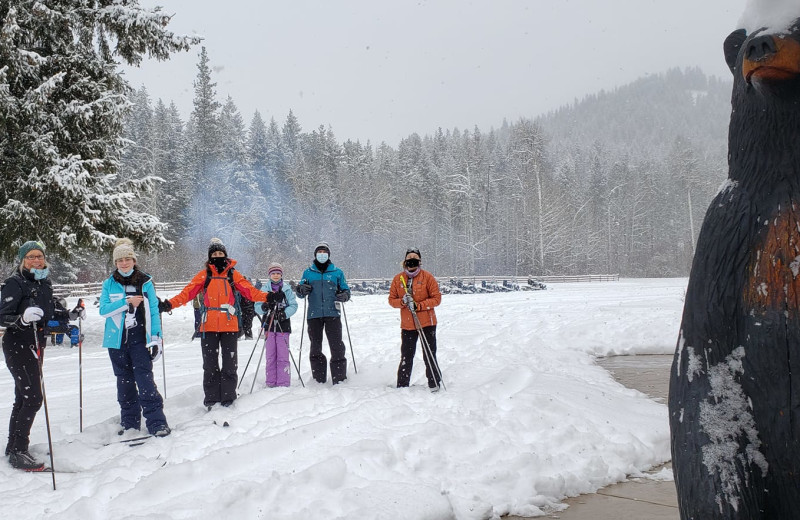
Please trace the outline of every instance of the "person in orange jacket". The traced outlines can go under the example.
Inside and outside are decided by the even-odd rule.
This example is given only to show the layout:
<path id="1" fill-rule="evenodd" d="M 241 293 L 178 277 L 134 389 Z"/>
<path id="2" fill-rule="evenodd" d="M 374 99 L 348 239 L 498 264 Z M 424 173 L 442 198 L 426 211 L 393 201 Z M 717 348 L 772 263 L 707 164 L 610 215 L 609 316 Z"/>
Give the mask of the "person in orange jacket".
<path id="1" fill-rule="evenodd" d="M 403 263 L 404 271 L 395 276 L 390 286 L 389 303 L 392 307 L 401 308 L 401 358 L 397 375 L 397 388 L 409 386 L 419 334 L 411 310 L 415 310 L 424 336 L 427 340 L 434 363 L 432 363 L 423 347 L 423 359 L 425 363 L 428 385 L 432 392 L 439 391 L 441 376 L 437 369 L 436 354 L 436 328 L 437 322 L 434 308 L 441 303 L 441 295 L 437 281 L 431 273 L 421 268 L 421 255 L 419 249 L 408 249 Z"/>
<path id="2" fill-rule="evenodd" d="M 168 312 L 175 308 L 191 302 L 199 293 L 202 297 L 203 314 L 199 328 L 204 374 L 203 380 L 204 404 L 210 410 L 214 404 L 219 403 L 223 406 L 229 406 L 237 397 L 238 368 L 237 347 L 239 328 L 234 288 L 245 298 L 254 302 L 266 302 L 267 294 L 255 288 L 242 274 L 235 270 L 236 260 L 228 258 L 225 246 L 219 238 L 212 238 L 208 248 L 208 260 L 204 269 L 198 272 L 182 291 L 173 298 L 159 302 L 159 312 Z M 221 350 L 222 356 L 222 364 L 221 371 L 219 360 Z"/>

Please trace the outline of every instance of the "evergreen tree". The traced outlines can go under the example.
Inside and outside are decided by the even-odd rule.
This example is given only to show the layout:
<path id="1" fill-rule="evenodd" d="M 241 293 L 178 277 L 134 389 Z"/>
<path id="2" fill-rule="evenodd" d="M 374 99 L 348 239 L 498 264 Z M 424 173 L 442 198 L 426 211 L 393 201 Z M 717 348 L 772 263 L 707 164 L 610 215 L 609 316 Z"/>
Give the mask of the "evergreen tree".
<path id="1" fill-rule="evenodd" d="M 123 149 L 122 124 L 129 107 L 129 87 L 119 73 L 115 56 L 132 65 L 138 65 L 144 55 L 166 60 L 173 51 L 187 50 L 196 39 L 176 36 L 166 29 L 170 17 L 161 13 L 159 8 L 141 8 L 136 0 L 120 3 L 113 0 L 53 0 L 46 2 L 29 1 L 0 3 L 0 134 L 0 255 L 10 259 L 20 241 L 41 238 L 51 251 L 69 256 L 74 249 L 85 247 L 98 248 L 112 244 L 117 236 L 130 236 L 142 248 L 157 248 L 165 244 L 164 225 L 151 214 L 135 211 L 130 206 L 143 189 L 152 188 L 152 179 L 115 178 Z"/>

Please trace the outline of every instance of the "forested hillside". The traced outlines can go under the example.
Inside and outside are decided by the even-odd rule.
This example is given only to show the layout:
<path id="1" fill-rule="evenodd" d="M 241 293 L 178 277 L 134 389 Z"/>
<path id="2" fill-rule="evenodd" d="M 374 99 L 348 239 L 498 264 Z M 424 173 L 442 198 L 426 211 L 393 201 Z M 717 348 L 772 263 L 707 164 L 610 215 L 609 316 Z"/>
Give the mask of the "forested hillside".
<path id="1" fill-rule="evenodd" d="M 730 84 L 689 69 L 648 77 L 610 92 L 600 92 L 536 119 L 520 119 L 493 129 L 420 129 L 397 144 L 337 141 L 334 127 L 305 128 L 291 112 L 278 120 L 256 113 L 244 119 L 233 99 L 218 100 L 209 59 L 203 49 L 194 86 L 194 110 L 186 121 L 170 101 L 151 100 L 144 86 L 134 93 L 134 106 L 126 125 L 126 137 L 132 141 L 123 160 L 123 178 L 163 178 L 153 199 L 141 200 L 142 208 L 170 225 L 166 236 L 176 243 L 173 249 L 145 259 L 147 270 L 161 279 L 186 279 L 203 262 L 208 241 L 213 235 L 222 238 L 246 275 L 263 276 L 268 262 L 281 261 L 290 274 L 310 263 L 313 244 L 322 239 L 331 243 L 333 261 L 351 277 L 379 277 L 395 273 L 407 246 L 420 247 L 425 266 L 439 276 L 483 274 L 527 275 L 618 272 L 625 276 L 686 276 L 706 206 L 725 176 Z"/>

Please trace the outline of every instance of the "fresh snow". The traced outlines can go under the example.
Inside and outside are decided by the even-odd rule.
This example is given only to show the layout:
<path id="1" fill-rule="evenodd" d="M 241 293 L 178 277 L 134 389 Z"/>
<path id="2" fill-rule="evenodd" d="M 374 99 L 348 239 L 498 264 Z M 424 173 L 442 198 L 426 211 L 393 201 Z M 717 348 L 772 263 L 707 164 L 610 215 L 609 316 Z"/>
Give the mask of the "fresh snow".
<path id="1" fill-rule="evenodd" d="M 167 381 L 165 410 L 173 435 L 133 447 L 116 442 L 118 425 L 115 381 L 107 354 L 100 346 L 103 322 L 93 306 L 84 325 L 83 373 L 84 431 L 79 433 L 78 348 L 47 347 L 45 377 L 55 454 L 57 489 L 53 492 L 50 474 L 26 474 L 0 462 L 0 501 L 5 518 L 111 519 L 209 519 L 232 518 L 295 519 L 487 519 L 506 514 L 536 516 L 561 507 L 562 498 L 592 491 L 670 460 L 667 406 L 621 385 L 593 361 L 597 355 L 672 353 L 676 344 L 686 279 L 640 279 L 601 283 L 552 284 L 544 291 L 444 296 L 438 315 L 439 358 L 447 390 L 428 393 L 420 352 L 417 356 L 410 389 L 393 389 L 400 354 L 399 311 L 388 306 L 386 295 L 355 296 L 346 308 L 359 374 L 349 365 L 347 382 L 335 387 L 313 383 L 308 366 L 308 339 L 304 338 L 301 371 L 307 387 L 302 388 L 294 372 L 291 388 L 265 389 L 262 362 L 254 392 L 249 394 L 257 352 L 241 387 L 242 394 L 231 408 L 208 411 L 202 406 L 200 341 L 189 342 L 194 321 L 191 306 L 183 306 L 164 318 Z M 31 452 L 41 460 L 48 460 L 43 409 L 33 427 Z M 13 393 L 11 378 L 4 366 L 0 378 L 0 394 L 6 399 L 0 423 L 5 426 Z M 243 370 L 255 342 L 240 341 L 239 372 Z M 297 359 L 302 321 L 294 317 L 291 349 Z M 155 368 L 156 381 L 163 387 L 161 362 Z M 672 478 L 662 470 L 655 478 Z"/>
<path id="2" fill-rule="evenodd" d="M 796 0 L 748 0 L 743 14 L 739 22 L 738 26 L 746 29 L 749 35 L 762 28 L 766 28 L 768 32 L 781 33 L 787 31 L 790 27 L 792 23 L 800 17 L 800 3 Z"/>

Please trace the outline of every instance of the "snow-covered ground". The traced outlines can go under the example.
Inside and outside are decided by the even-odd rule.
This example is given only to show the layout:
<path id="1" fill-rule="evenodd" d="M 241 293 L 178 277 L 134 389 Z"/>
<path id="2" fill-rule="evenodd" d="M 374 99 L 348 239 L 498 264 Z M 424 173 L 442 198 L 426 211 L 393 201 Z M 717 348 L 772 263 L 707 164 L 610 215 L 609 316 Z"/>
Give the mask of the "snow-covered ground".
<path id="1" fill-rule="evenodd" d="M 676 342 L 686 279 L 650 279 L 600 283 L 551 284 L 547 291 L 445 296 L 438 310 L 439 359 L 447 389 L 433 395 L 427 389 L 419 351 L 410 389 L 393 389 L 399 357 L 399 311 L 388 306 L 385 296 L 355 296 L 346 309 L 359 374 L 349 365 L 347 382 L 335 387 L 313 383 L 308 365 L 308 339 L 303 340 L 301 373 L 307 385 L 304 389 L 294 373 L 291 388 L 266 389 L 262 365 L 253 394 L 249 393 L 256 359 L 251 365 L 241 387 L 241 396 L 230 409 L 206 411 L 202 404 L 200 342 L 190 342 L 193 320 L 191 305 L 165 316 L 167 417 L 174 434 L 133 447 L 117 442 L 118 413 L 114 378 L 106 351 L 99 346 L 103 326 L 95 307 L 90 307 L 83 352 L 84 431 L 79 433 L 78 348 L 47 347 L 45 377 L 55 454 L 57 491 L 53 491 L 50 474 L 27 474 L 0 462 L 0 503 L 4 518 L 112 519 L 221 519 L 487 519 L 506 514 L 538 516 L 567 496 L 589 492 L 646 470 L 670 458 L 666 406 L 622 386 L 594 362 L 594 357 L 613 354 L 672 353 Z M 3 402 L 0 435 L 4 441 L 13 393 L 10 374 L 1 366 L 0 392 Z M 33 427 L 31 452 L 43 461 L 48 459 L 43 409 Z M 241 341 L 239 355 L 240 375 L 255 342 Z M 295 316 L 292 352 L 299 355 L 301 320 Z M 163 391 L 160 361 L 155 376 Z"/>

